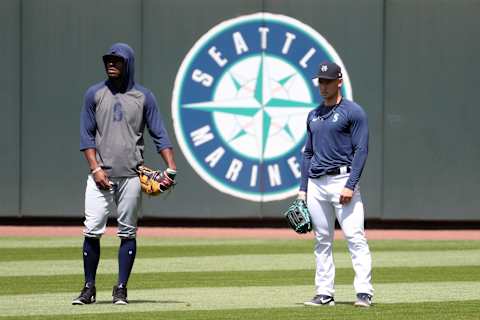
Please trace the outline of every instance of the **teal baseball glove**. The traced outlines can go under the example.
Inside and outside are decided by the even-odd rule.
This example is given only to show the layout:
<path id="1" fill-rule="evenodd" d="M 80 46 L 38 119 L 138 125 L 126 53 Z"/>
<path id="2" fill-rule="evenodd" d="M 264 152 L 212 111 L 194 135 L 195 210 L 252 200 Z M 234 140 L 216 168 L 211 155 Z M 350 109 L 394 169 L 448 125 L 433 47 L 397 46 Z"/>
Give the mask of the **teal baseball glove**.
<path id="1" fill-rule="evenodd" d="M 305 201 L 300 199 L 296 199 L 284 214 L 291 228 L 296 232 L 302 234 L 312 231 L 312 227 L 310 214 Z"/>

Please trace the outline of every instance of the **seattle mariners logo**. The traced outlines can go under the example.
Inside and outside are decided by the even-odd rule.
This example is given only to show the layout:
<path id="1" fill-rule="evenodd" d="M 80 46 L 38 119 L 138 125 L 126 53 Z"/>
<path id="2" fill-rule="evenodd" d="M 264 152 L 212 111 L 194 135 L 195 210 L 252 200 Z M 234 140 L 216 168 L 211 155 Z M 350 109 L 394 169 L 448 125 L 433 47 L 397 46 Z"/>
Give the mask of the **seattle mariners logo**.
<path id="1" fill-rule="evenodd" d="M 334 113 L 334 116 L 332 122 L 337 122 L 338 121 L 338 117 L 339 117 L 338 113 Z"/>
<path id="2" fill-rule="evenodd" d="M 257 13 L 225 21 L 214 27 L 198 40 L 184 59 L 176 77 L 172 101 L 172 115 L 177 138 L 184 155 L 197 173 L 207 182 L 218 190 L 237 197 L 253 201 L 272 201 L 287 198 L 297 193 L 301 171 L 301 152 L 306 138 L 306 119 L 308 112 L 321 103 L 316 81 L 310 79 L 318 70 L 318 65 L 325 60 L 333 61 L 342 67 L 344 81 L 342 94 L 350 100 L 352 95 L 349 78 L 341 59 L 330 44 L 312 28 L 290 17 L 265 13 Z"/>

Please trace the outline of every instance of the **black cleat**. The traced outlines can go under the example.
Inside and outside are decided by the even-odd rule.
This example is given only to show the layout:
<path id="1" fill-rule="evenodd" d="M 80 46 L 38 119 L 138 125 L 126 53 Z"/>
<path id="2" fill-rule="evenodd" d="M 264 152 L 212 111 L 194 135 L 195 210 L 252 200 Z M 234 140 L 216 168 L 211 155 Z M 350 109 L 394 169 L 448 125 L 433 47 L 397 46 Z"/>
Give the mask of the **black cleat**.
<path id="1" fill-rule="evenodd" d="M 128 304 L 127 295 L 127 288 L 125 287 L 121 287 L 115 286 L 114 285 L 112 294 L 113 298 L 113 304 L 121 305 L 125 305 Z"/>
<path id="2" fill-rule="evenodd" d="M 356 303 L 355 301 L 354 306 L 361 307 L 370 307 L 372 304 L 372 295 L 365 293 L 359 293 L 355 296 L 357 297 Z"/>
<path id="3" fill-rule="evenodd" d="M 95 286 L 89 287 L 85 286 L 78 297 L 72 301 L 72 305 L 78 305 L 91 304 L 96 302 L 96 290 Z"/>
<path id="4" fill-rule="evenodd" d="M 311 301 L 304 302 L 304 305 L 307 306 L 334 306 L 335 304 L 334 299 L 332 296 L 324 295 L 315 295 Z"/>

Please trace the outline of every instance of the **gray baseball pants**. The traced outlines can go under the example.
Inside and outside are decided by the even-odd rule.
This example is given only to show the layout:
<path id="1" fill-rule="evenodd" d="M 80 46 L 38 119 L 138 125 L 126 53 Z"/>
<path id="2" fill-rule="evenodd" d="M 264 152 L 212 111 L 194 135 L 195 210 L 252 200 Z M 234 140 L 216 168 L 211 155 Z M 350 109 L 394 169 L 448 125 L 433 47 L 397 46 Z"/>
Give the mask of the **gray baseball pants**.
<path id="1" fill-rule="evenodd" d="M 117 216 L 118 228 L 117 235 L 121 238 L 136 238 L 138 214 L 141 206 L 141 187 L 139 177 L 109 178 L 116 186 L 111 190 L 102 190 L 98 188 L 92 176 L 90 174 L 87 179 L 87 184 L 85 194 L 85 209 L 84 236 L 89 237 L 99 238 L 105 233 L 108 216 L 112 215 Z"/>

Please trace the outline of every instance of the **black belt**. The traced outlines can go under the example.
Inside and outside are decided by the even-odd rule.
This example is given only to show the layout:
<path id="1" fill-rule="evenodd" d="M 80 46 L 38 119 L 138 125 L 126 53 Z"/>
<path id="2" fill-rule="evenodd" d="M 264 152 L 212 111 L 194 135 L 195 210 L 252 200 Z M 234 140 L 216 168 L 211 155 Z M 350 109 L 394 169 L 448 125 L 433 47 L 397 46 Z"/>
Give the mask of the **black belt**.
<path id="1" fill-rule="evenodd" d="M 338 168 L 330 169 L 326 171 L 326 175 L 337 175 L 341 174 L 341 169 L 339 166 Z M 346 173 L 350 173 L 351 171 L 351 167 L 346 167 Z"/>

